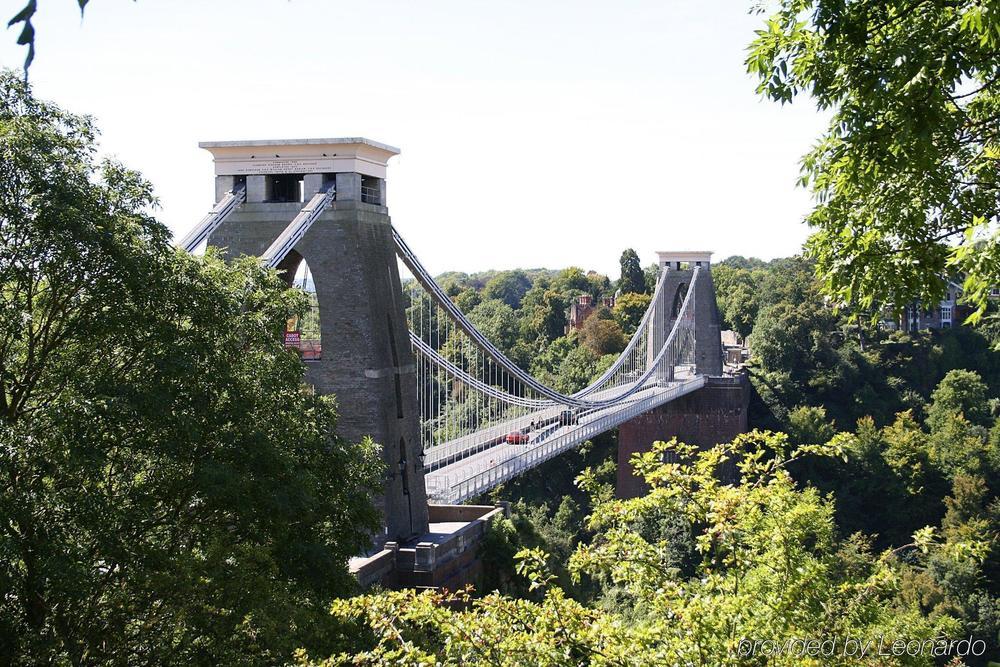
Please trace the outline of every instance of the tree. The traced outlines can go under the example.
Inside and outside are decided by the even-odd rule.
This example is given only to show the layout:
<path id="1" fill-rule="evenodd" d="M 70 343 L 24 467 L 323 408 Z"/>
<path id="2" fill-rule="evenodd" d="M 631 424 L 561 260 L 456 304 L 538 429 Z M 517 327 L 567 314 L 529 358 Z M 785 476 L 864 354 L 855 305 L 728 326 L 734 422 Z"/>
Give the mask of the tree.
<path id="1" fill-rule="evenodd" d="M 552 289 L 558 292 L 565 298 L 569 298 L 582 293 L 591 293 L 592 286 L 585 273 L 579 267 L 570 267 L 559 272 L 552 280 Z"/>
<path id="2" fill-rule="evenodd" d="M 482 296 L 484 300 L 499 299 L 515 310 L 520 308 L 522 298 L 531 287 L 531 282 L 525 273 L 519 270 L 501 272 L 488 281 L 483 289 Z"/>
<path id="3" fill-rule="evenodd" d="M 595 314 L 588 318 L 580 329 L 578 334 L 581 345 L 586 346 L 597 356 L 620 353 L 625 347 L 627 342 L 621 327 L 613 320 L 605 319 Z"/>
<path id="4" fill-rule="evenodd" d="M 346 559 L 365 548 L 379 521 L 370 498 L 380 484 L 381 469 L 375 444 L 350 444 L 335 436 L 336 410 L 332 402 L 303 389 L 301 361 L 283 348 L 280 335 L 289 316 L 305 308 L 304 298 L 251 258 L 227 266 L 215 253 L 196 259 L 172 248 L 168 230 L 145 213 L 153 202 L 151 187 L 137 174 L 113 162 L 96 163 L 92 122 L 35 99 L 18 76 L 0 74 L 0 411 L 0 655 L 11 664 L 272 664 L 287 660 L 297 645 L 336 648 L 339 632 L 323 611 L 333 598 L 353 590 Z"/>
<path id="5" fill-rule="evenodd" d="M 825 409 L 821 407 L 801 406 L 790 412 L 788 420 L 789 424 L 788 434 L 791 441 L 797 444 L 825 444 L 835 435 L 836 431 L 834 423 L 827 420 Z"/>
<path id="6" fill-rule="evenodd" d="M 623 251 L 620 260 L 620 265 L 621 271 L 618 283 L 618 289 L 622 294 L 631 293 L 641 294 L 646 292 L 645 277 L 637 253 L 630 248 Z"/>
<path id="7" fill-rule="evenodd" d="M 589 285 L 589 291 L 596 303 L 600 303 L 603 298 L 612 296 L 611 283 L 607 276 L 592 271 L 587 273 L 587 277 Z"/>
<path id="8" fill-rule="evenodd" d="M 659 278 L 660 268 L 657 263 L 653 263 L 645 268 L 643 272 L 644 274 L 645 293 L 652 294 L 655 290 L 656 285 Z"/>
<path id="9" fill-rule="evenodd" d="M 729 268 L 743 270 L 750 270 L 762 268 L 766 266 L 766 262 L 755 257 L 748 258 L 740 255 L 734 255 L 728 257 L 720 262 L 716 262 L 713 266 L 713 276 L 716 269 L 722 266 Z"/>
<path id="10" fill-rule="evenodd" d="M 1000 551 L 997 537 L 1000 533 L 1000 506 L 994 501 L 991 505 L 986 483 L 981 477 L 959 475 L 953 480 L 951 496 L 943 498 L 947 510 L 939 531 L 935 531 L 933 540 L 927 543 L 926 567 L 905 572 L 901 584 L 901 597 L 916 602 L 929 612 L 931 618 L 945 615 L 963 619 L 966 633 L 986 645 L 985 656 L 997 656 L 1000 652 L 1000 585 L 998 578 Z"/>
<path id="11" fill-rule="evenodd" d="M 834 351 L 835 318 L 828 310 L 817 304 L 808 302 L 797 304 L 782 302 L 761 311 L 751 338 L 751 345 L 755 359 L 763 369 L 784 375 L 800 388 L 809 382 L 819 369 L 832 366 L 836 359 Z"/>
<path id="12" fill-rule="evenodd" d="M 985 427 L 990 425 L 990 415 L 987 403 L 987 388 L 980 375 L 976 372 L 956 369 L 949 371 L 934 390 L 928 412 L 927 422 L 932 432 L 942 428 L 951 417 L 961 414 L 972 424 Z"/>
<path id="13" fill-rule="evenodd" d="M 327 664 L 381 665 L 386 663 L 508 666 L 530 664 L 558 665 L 763 664 L 859 665 L 858 657 L 834 650 L 811 662 L 800 652 L 773 660 L 761 655 L 763 638 L 780 643 L 807 638 L 900 636 L 920 641 L 960 635 L 961 625 L 947 612 L 928 619 L 916 601 L 899 596 L 896 581 L 912 570 L 905 560 L 921 561 L 921 549 L 934 547 L 933 534 L 923 530 L 905 549 L 874 555 L 865 537 L 839 538 L 833 520 L 833 501 L 810 489 L 797 489 L 786 468 L 804 456 L 839 454 L 837 445 L 791 449 L 781 434 L 753 433 L 705 452 L 677 443 L 657 443 L 634 462 L 652 488 L 648 496 L 627 500 L 613 499 L 588 469 L 579 478 L 580 485 L 600 497 L 587 521 L 595 539 L 576 548 L 568 564 L 577 581 L 587 577 L 613 583 L 621 592 L 621 607 L 607 608 L 586 605 L 569 598 L 547 566 L 547 555 L 537 548 L 518 552 L 518 571 L 528 579 L 531 599 L 513 599 L 496 593 L 474 600 L 468 593 L 404 592 L 372 594 L 334 603 L 332 612 L 341 622 L 357 624 L 359 641 L 356 651 L 333 657 Z M 679 518 L 695 546 L 696 562 L 689 576 L 681 575 L 673 560 L 674 543 L 637 532 L 636 523 L 655 522 L 666 515 Z M 983 551 L 961 533 L 948 553 L 964 566 L 981 562 Z M 869 656 L 871 664 L 889 665 L 933 665 L 932 656 Z M 743 483 L 735 486 L 718 478 L 723 461 L 738 461 Z M 299 655 L 303 664 L 313 664 L 305 654 Z"/>
<path id="14" fill-rule="evenodd" d="M 455 303 L 463 313 L 467 314 L 482 302 L 482 298 L 479 292 L 471 288 L 466 288 L 457 294 L 454 298 Z"/>
<path id="15" fill-rule="evenodd" d="M 983 429 L 970 423 L 961 413 L 949 415 L 935 422 L 933 429 L 928 439 L 928 454 L 931 461 L 946 478 L 951 479 L 960 474 L 991 476 L 1000 471 L 1000 453 L 986 436 Z"/>
<path id="16" fill-rule="evenodd" d="M 618 297 L 612 310 L 615 318 L 624 333 L 629 336 L 634 333 L 638 327 L 649 306 L 652 297 L 647 294 L 630 293 L 623 293 Z"/>
<path id="17" fill-rule="evenodd" d="M 817 457 L 807 460 L 803 469 L 793 471 L 797 479 L 835 497 L 837 524 L 843 534 L 861 533 L 874 536 L 876 545 L 893 548 L 907 544 L 915 531 L 940 520 L 940 498 L 947 489 L 928 459 L 927 435 L 908 411 L 898 414 L 895 422 L 880 429 L 869 416 L 858 420 L 855 433 L 838 435 L 848 456 L 846 461 Z"/>
<path id="18" fill-rule="evenodd" d="M 493 299 L 484 301 L 471 310 L 468 316 L 469 321 L 494 345 L 507 354 L 512 349 L 517 341 L 518 331 L 517 320 L 513 309 L 503 301 Z"/>
<path id="19" fill-rule="evenodd" d="M 550 343 L 564 334 L 567 322 L 566 313 L 567 306 L 566 302 L 558 292 L 547 287 L 547 281 L 538 281 L 524 296 L 521 306 L 521 338 L 528 341 L 536 341 L 540 339 Z"/>
<path id="20" fill-rule="evenodd" d="M 587 386 L 597 373 L 599 356 L 589 347 L 582 345 L 570 350 L 561 361 L 559 365 L 555 383 L 555 388 L 559 391 L 565 393 L 572 393 L 580 390 Z"/>
<path id="21" fill-rule="evenodd" d="M 758 31 L 745 63 L 759 78 L 758 93 L 785 104 L 805 92 L 814 99 L 818 108 L 831 112 L 830 130 L 802 160 L 802 183 L 812 188 L 817 204 L 807 221 L 817 230 L 807 244 L 827 292 L 840 302 L 874 313 L 884 304 L 900 307 L 914 300 L 935 303 L 946 290 L 944 274 L 965 274 L 965 298 L 977 308 L 973 321 L 985 310 L 990 288 L 1000 281 L 1000 234 L 995 226 L 1000 207 L 1000 14 L 994 2 L 967 0 L 946 3 L 921 0 L 776 0 L 765 27 Z"/>
<path id="22" fill-rule="evenodd" d="M 532 359 L 530 368 L 531 374 L 549 386 L 554 386 L 560 365 L 568 354 L 578 346 L 575 334 L 571 336 L 561 336 L 555 339 Z"/>
<path id="23" fill-rule="evenodd" d="M 751 270 L 734 266 L 729 259 L 712 267 L 712 276 L 715 287 L 717 304 L 724 326 L 735 331 L 742 337 L 746 338 L 752 331 L 760 305 L 761 296 L 758 290 L 757 280 Z"/>

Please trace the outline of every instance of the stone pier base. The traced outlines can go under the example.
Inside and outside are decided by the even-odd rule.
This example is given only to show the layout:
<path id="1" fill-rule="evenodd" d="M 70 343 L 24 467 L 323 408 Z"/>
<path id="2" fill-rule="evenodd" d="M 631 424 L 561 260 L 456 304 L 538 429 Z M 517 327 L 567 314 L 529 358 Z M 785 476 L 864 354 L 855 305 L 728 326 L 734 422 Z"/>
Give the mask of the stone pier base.
<path id="1" fill-rule="evenodd" d="M 405 543 L 387 542 L 381 551 L 371 556 L 351 559 L 350 570 L 363 588 L 379 585 L 391 589 L 412 588 L 436 588 L 456 591 L 470 584 L 476 584 L 482 572 L 482 564 L 478 557 L 478 549 L 494 517 L 508 513 L 508 506 L 438 505 L 430 504 L 428 508 L 430 531 Z"/>
<path id="2" fill-rule="evenodd" d="M 745 373 L 733 376 L 711 377 L 703 388 L 641 415 L 619 426 L 619 444 L 616 492 L 619 498 L 630 498 L 644 495 L 648 490 L 646 482 L 634 474 L 630 461 L 634 454 L 650 451 L 653 441 L 666 441 L 675 437 L 681 442 L 706 448 L 729 441 L 748 430 L 748 410 L 750 394 L 749 379 Z"/>

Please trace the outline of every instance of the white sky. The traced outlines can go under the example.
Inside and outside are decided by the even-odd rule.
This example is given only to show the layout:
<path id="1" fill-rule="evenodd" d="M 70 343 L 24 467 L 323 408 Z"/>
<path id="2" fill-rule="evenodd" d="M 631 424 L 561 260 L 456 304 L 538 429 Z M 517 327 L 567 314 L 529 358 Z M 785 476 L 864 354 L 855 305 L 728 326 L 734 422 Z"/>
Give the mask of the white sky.
<path id="1" fill-rule="evenodd" d="M 388 202 L 394 223 L 430 271 L 580 266 L 617 276 L 620 251 L 634 246 L 646 266 L 659 250 L 714 250 L 718 259 L 735 253 L 770 258 L 797 253 L 808 232 L 800 220 L 810 207 L 809 194 L 795 186 L 799 160 L 826 125 L 807 99 L 785 107 L 756 98 L 753 79 L 743 71 L 745 49 L 763 18 L 748 15 L 749 0 L 651 0 L 645 1 L 513 0 L 92 0 L 82 22 L 73 0 L 43 0 L 36 19 L 38 53 L 30 74 L 36 93 L 76 112 L 94 115 L 102 131 L 102 148 L 151 179 L 162 204 L 159 217 L 178 235 L 194 224 L 214 203 L 211 156 L 196 146 L 202 140 L 363 136 L 400 147 L 403 154 L 389 163 Z M 0 66 L 18 67 L 25 56 L 12 28 L 0 37 Z M 2 26 L 26 0 L 2 2 Z"/>

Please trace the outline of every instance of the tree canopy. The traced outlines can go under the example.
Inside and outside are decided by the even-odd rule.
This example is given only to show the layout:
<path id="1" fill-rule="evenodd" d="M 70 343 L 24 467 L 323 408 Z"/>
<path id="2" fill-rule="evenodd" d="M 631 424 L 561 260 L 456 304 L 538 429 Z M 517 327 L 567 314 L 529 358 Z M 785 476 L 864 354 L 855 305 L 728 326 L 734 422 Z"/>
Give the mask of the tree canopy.
<path id="1" fill-rule="evenodd" d="M 651 296 L 647 294 L 625 293 L 618 296 L 612 310 L 615 318 L 625 335 L 631 335 L 636 331 L 652 300 Z"/>
<path id="2" fill-rule="evenodd" d="M 641 294 L 646 292 L 645 276 L 641 266 L 639 258 L 634 249 L 629 248 L 624 251 L 620 258 L 620 278 L 618 282 L 618 289 L 622 294 L 629 293 Z"/>
<path id="3" fill-rule="evenodd" d="M 0 655 L 12 664 L 271 664 L 287 660 L 296 646 L 336 647 L 341 634 L 324 610 L 333 598 L 353 590 L 346 559 L 364 549 L 380 523 L 371 498 L 380 486 L 381 465 L 374 443 L 349 444 L 335 436 L 335 404 L 303 388 L 301 361 L 280 342 L 285 320 L 305 307 L 304 299 L 251 258 L 229 266 L 213 253 L 199 259 L 172 248 L 167 229 L 149 215 L 153 191 L 140 175 L 120 165 L 95 159 L 95 130 L 90 120 L 36 99 L 18 76 L 0 73 L 0 390 L 0 632 Z"/>
<path id="4" fill-rule="evenodd" d="M 579 331 L 579 341 L 598 356 L 609 354 L 617 355 L 625 348 L 627 341 L 620 325 L 612 319 L 606 319 L 598 312 L 588 317 Z"/>
<path id="5" fill-rule="evenodd" d="M 859 0 L 777 0 L 761 4 L 769 16 L 749 49 L 747 68 L 759 77 L 758 93 L 785 104 L 806 93 L 831 117 L 829 129 L 802 161 L 802 183 L 811 188 L 817 203 L 807 222 L 816 229 L 807 246 L 827 290 L 838 302 L 870 312 L 887 305 L 900 308 L 917 299 L 929 304 L 942 299 L 948 274 L 964 276 L 965 297 L 977 308 L 973 320 L 984 313 L 990 289 L 1000 282 L 1000 233 L 996 228 L 1000 206 L 1000 6 L 993 0 Z"/>
<path id="6" fill-rule="evenodd" d="M 960 414 L 971 423 L 988 427 L 991 417 L 986 400 L 988 389 L 978 373 L 971 371 L 956 369 L 948 372 L 938 385 L 931 397 L 931 402 L 928 408 L 928 423 L 932 430 L 942 427 L 946 419 Z"/>
<path id="7" fill-rule="evenodd" d="M 518 309 L 525 294 L 532 287 L 532 282 L 524 272 L 519 270 L 500 272 L 488 281 L 482 291 L 483 298 L 487 300 L 494 299 L 501 300 L 513 309 Z"/>
<path id="8" fill-rule="evenodd" d="M 698 664 L 933 665 L 933 655 L 876 656 L 872 650 L 859 662 L 860 646 L 845 649 L 844 638 L 898 637 L 923 642 L 956 635 L 961 627 L 944 605 L 940 614 L 924 614 L 918 601 L 923 567 L 938 565 L 976 575 L 986 555 L 977 542 L 985 523 L 982 487 L 971 481 L 953 501 L 953 526 L 942 536 L 923 529 L 903 548 L 874 553 L 870 541 L 861 536 L 840 537 L 833 521 L 833 501 L 812 489 L 798 489 L 787 468 L 802 457 L 839 455 L 840 444 L 791 448 L 781 434 L 753 433 L 704 452 L 676 442 L 659 443 L 635 461 L 653 491 L 639 499 L 617 500 L 589 469 L 578 480 L 597 500 L 587 522 L 597 537 L 577 547 L 568 560 L 574 581 L 592 577 L 616 588 L 619 598 L 602 606 L 573 600 L 557 582 L 541 549 L 523 549 L 517 554 L 519 571 L 530 583 L 527 596 L 517 599 L 494 592 L 477 599 L 468 593 L 402 592 L 372 594 L 336 602 L 331 613 L 343 623 L 357 624 L 358 647 L 330 657 L 300 653 L 302 664 L 344 665 L 421 664 L 454 665 L 627 665 Z M 654 530 L 664 516 L 679 517 L 695 551 L 690 573 L 677 566 L 673 542 Z M 780 642 L 813 637 L 840 642 L 830 653 L 801 653 L 801 646 L 770 660 L 759 644 L 764 639 Z M 743 483 L 733 485 L 720 478 L 720 468 L 728 461 L 736 461 Z"/>

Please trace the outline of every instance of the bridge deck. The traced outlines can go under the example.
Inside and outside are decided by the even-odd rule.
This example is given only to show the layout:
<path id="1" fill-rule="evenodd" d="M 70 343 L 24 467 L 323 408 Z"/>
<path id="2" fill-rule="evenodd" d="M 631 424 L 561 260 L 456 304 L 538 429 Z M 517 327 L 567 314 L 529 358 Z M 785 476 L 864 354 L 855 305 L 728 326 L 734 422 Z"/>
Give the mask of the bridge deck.
<path id="1" fill-rule="evenodd" d="M 435 458 L 435 469 L 426 472 L 425 480 L 428 497 L 436 502 L 459 503 L 481 494 L 499 484 L 575 446 L 636 416 L 704 386 L 706 379 L 704 375 L 695 375 L 689 370 L 678 369 L 676 381 L 660 386 L 652 386 L 638 392 L 620 405 L 581 413 L 577 424 L 561 426 L 556 424 L 532 432 L 529 442 L 523 445 L 501 443 L 468 452 L 464 457 L 443 465 L 440 457 Z M 481 437 L 484 442 L 492 441 L 492 431 Z M 453 450 L 444 442 L 440 447 Z M 435 451 L 436 447 L 428 451 L 428 458 Z M 536 414 L 544 415 L 553 411 L 547 410 Z"/>
<path id="2" fill-rule="evenodd" d="M 501 444 L 505 436 L 512 432 L 521 430 L 532 423 L 539 424 L 539 429 L 530 433 L 531 441 L 539 440 L 543 430 L 541 427 L 547 423 L 557 421 L 562 413 L 567 410 L 567 406 L 556 405 L 549 408 L 532 412 L 524 412 L 504 421 L 489 426 L 480 430 L 457 437 L 425 450 L 425 471 L 430 472 Z M 626 393 L 635 386 L 636 382 L 628 382 L 591 394 L 588 398 L 595 401 L 606 400 Z M 691 376 L 686 368 L 677 368 L 677 377 L 686 378 Z M 581 417 L 595 410 L 592 409 L 576 413 Z M 629 398 L 634 398 L 638 393 Z"/>

